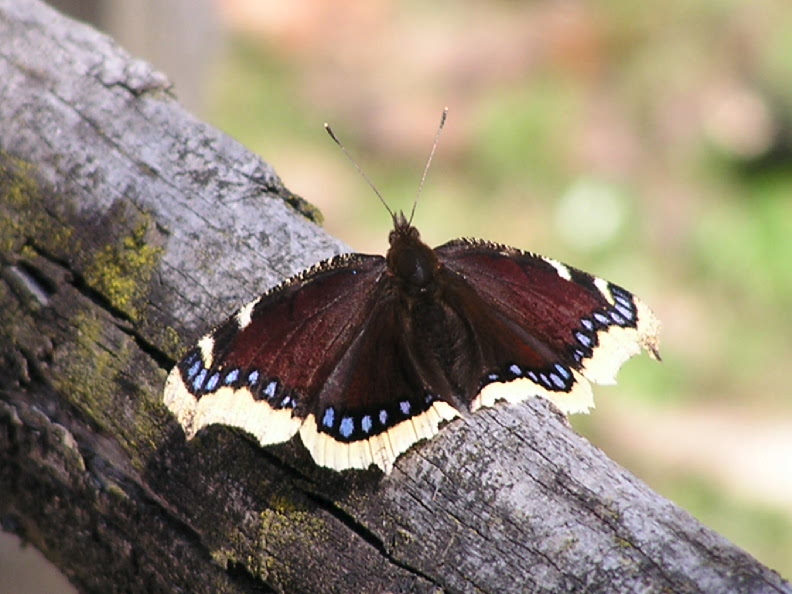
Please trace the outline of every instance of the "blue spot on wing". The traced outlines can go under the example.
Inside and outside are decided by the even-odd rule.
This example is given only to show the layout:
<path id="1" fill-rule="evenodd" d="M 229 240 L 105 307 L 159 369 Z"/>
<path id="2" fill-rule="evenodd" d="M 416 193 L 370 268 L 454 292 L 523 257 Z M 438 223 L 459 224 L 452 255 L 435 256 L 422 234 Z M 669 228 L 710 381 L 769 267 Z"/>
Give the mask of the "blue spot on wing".
<path id="1" fill-rule="evenodd" d="M 553 384 L 560 389 L 566 389 L 566 385 L 564 381 L 557 375 L 554 373 L 550 373 L 549 376 Z"/>
<path id="2" fill-rule="evenodd" d="M 556 365 L 555 363 L 555 368 L 559 374 L 568 380 L 572 377 L 571 373 L 567 368 L 562 365 L 557 363 Z"/>
<path id="3" fill-rule="evenodd" d="M 205 386 L 205 390 L 209 392 L 213 391 L 217 386 L 219 382 L 220 378 L 220 374 L 217 372 L 210 377 Z"/>
<path id="4" fill-rule="evenodd" d="M 202 386 L 207 374 L 207 370 L 202 368 L 200 372 L 195 379 L 192 384 L 194 392 L 197 392 L 201 390 Z"/>
<path id="5" fill-rule="evenodd" d="M 626 323 L 625 319 L 619 315 L 620 314 L 614 311 L 611 311 L 609 315 L 614 322 L 619 325 L 625 325 Z"/>
<path id="6" fill-rule="evenodd" d="M 354 420 L 350 417 L 346 416 L 342 418 L 340 425 L 339 431 L 342 436 L 346 438 L 350 437 L 354 431 Z"/>
<path id="7" fill-rule="evenodd" d="M 234 383 L 238 380 L 239 376 L 239 369 L 234 369 L 227 374 L 224 381 L 224 385 L 230 385 Z"/>
<path id="8" fill-rule="evenodd" d="M 200 360 L 196 360 L 189 369 L 187 375 L 188 379 L 192 380 L 198 373 L 202 367 L 202 363 Z"/>
<path id="9" fill-rule="evenodd" d="M 620 303 L 615 303 L 614 309 L 618 311 L 623 317 L 629 320 L 632 320 L 634 316 L 632 309 Z"/>
<path id="10" fill-rule="evenodd" d="M 593 315 L 596 321 L 605 326 L 609 325 L 610 323 L 609 319 L 603 314 L 600 312 L 595 312 Z"/>
<path id="11" fill-rule="evenodd" d="M 322 423 L 325 427 L 332 427 L 334 423 L 334 408 L 330 407 L 325 410 L 323 418 Z"/>

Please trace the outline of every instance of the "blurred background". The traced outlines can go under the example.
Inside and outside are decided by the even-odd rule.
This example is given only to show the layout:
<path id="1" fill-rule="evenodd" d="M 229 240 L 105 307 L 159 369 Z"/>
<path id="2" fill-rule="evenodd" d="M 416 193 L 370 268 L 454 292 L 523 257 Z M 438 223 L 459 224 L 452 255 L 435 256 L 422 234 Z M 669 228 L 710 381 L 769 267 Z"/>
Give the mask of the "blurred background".
<path id="1" fill-rule="evenodd" d="M 643 298 L 662 319 L 662 365 L 642 356 L 625 365 L 616 387 L 596 387 L 597 410 L 571 419 L 579 431 L 659 492 L 787 578 L 792 578 L 792 351 L 792 5 L 786 0 L 668 0 L 661 5 L 623 0 L 527 2 L 500 1 L 294 0 L 133 0 L 62 1 L 60 8 L 109 32 L 127 50 L 154 63 L 169 76 L 182 103 L 271 163 L 288 187 L 324 212 L 325 228 L 357 251 L 384 253 L 391 222 L 378 200 L 322 129 L 327 120 L 394 209 L 410 209 L 443 106 L 450 114 L 414 220 L 431 246 L 462 236 L 480 237 L 548 255 L 621 284 Z"/>

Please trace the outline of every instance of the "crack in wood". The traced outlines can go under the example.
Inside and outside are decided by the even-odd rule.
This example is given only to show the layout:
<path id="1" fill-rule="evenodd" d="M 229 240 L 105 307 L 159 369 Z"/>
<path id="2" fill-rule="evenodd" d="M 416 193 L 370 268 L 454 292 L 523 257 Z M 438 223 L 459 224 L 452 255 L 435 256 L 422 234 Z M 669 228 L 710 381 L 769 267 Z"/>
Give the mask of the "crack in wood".
<path id="1" fill-rule="evenodd" d="M 305 491 L 306 495 L 323 509 L 329 513 L 371 546 L 386 559 L 397 567 L 409 572 L 415 576 L 428 582 L 438 588 L 444 589 L 442 585 L 438 580 L 406 562 L 402 561 L 389 552 L 385 544 L 376 534 L 331 500 L 321 496 L 315 492 Z"/>

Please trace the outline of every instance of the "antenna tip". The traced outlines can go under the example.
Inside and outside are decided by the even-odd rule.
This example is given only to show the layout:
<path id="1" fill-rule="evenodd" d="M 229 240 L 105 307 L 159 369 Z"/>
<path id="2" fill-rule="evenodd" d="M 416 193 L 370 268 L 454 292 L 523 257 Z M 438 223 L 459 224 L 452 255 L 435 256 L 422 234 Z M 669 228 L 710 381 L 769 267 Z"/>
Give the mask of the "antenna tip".
<path id="1" fill-rule="evenodd" d="M 343 148 L 343 146 L 336 136 L 327 122 L 325 122 L 324 125 L 325 130 L 336 144 Z"/>

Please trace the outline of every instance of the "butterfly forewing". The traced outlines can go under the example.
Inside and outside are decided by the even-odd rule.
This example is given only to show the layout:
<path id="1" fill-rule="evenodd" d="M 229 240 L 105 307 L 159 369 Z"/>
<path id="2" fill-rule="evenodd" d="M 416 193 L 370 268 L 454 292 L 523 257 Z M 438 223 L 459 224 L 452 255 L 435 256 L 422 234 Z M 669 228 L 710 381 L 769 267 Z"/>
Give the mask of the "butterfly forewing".
<path id="1" fill-rule="evenodd" d="M 302 422 L 315 408 L 317 395 L 335 366 L 335 359 L 340 358 L 346 344 L 352 341 L 376 298 L 377 280 L 385 271 L 384 259 L 377 256 L 352 255 L 339 257 L 321 264 L 261 296 L 204 337 L 187 353 L 170 374 L 163 397 L 191 437 L 205 425 L 220 423 L 241 427 L 256 436 L 263 445 L 284 441 L 296 432 Z"/>
<path id="2" fill-rule="evenodd" d="M 650 310 L 632 294 L 618 286 L 551 259 L 505 246 L 477 240 L 455 240 L 437 248 L 436 253 L 446 268 L 464 278 L 476 289 L 476 293 L 498 317 L 509 325 L 521 329 L 517 332 L 530 344 L 544 346 L 541 352 L 550 354 L 551 367 L 544 370 L 533 369 L 541 387 L 553 390 L 566 381 L 567 371 L 578 372 L 588 379 L 598 383 L 613 383 L 616 372 L 624 361 L 644 347 L 656 358 L 659 324 Z M 577 408 L 560 405 L 568 413 Z"/>

